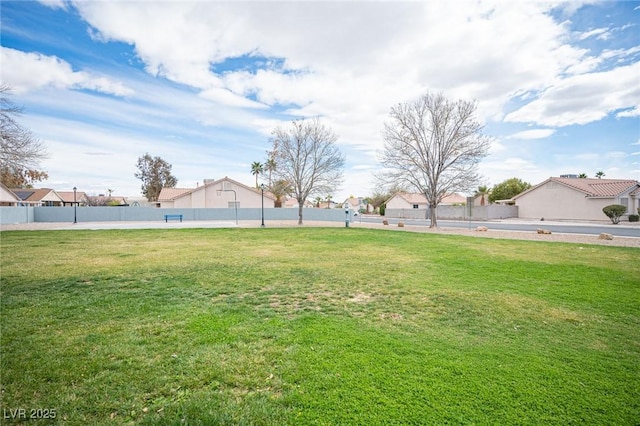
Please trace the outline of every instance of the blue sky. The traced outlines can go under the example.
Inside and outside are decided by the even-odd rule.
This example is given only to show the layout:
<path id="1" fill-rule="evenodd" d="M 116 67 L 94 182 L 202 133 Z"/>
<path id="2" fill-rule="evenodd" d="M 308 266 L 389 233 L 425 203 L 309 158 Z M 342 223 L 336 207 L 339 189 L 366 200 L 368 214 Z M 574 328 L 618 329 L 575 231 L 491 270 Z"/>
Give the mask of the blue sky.
<path id="1" fill-rule="evenodd" d="M 179 187 L 194 187 L 205 179 L 228 176 L 251 186 L 250 163 L 265 160 L 271 130 L 294 119 L 318 116 L 339 135 L 339 147 L 346 157 L 345 182 L 332 198 L 370 195 L 375 188 L 373 174 L 381 169 L 377 154 L 383 146 L 381 132 L 392 105 L 413 100 L 427 91 L 440 92 L 453 99 L 476 99 L 485 134 L 493 138 L 490 154 L 479 164 L 484 184 L 493 185 L 514 176 L 534 184 L 559 174 L 605 172 L 607 178 L 640 178 L 640 2 L 468 1 L 385 2 L 169 1 L 1 1 L 1 80 L 13 88 L 13 101 L 26 109 L 20 121 L 46 143 L 50 156 L 41 164 L 50 176 L 41 186 L 67 191 L 74 186 L 93 195 L 112 189 L 118 195 L 139 196 L 141 182 L 134 177 L 136 160 L 147 152 L 171 162 Z"/>

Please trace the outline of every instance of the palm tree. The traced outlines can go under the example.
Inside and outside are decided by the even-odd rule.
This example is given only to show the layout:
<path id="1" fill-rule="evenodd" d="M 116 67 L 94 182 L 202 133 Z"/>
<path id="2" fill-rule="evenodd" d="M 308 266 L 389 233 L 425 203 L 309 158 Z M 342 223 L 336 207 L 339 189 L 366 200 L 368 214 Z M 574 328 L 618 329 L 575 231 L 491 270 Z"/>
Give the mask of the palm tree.
<path id="1" fill-rule="evenodd" d="M 483 206 L 485 205 L 485 196 L 489 195 L 491 191 L 490 188 L 485 185 L 481 185 L 483 186 L 479 186 L 474 195 L 476 197 L 481 196 L 480 205 Z"/>
<path id="2" fill-rule="evenodd" d="M 319 208 L 320 206 L 321 201 L 322 203 L 322 198 L 318 196 L 314 200 L 316 203 L 316 207 Z"/>
<path id="3" fill-rule="evenodd" d="M 332 197 L 331 195 L 327 195 L 326 197 L 327 203 L 327 208 L 329 209 L 331 207 L 331 203 Z"/>
<path id="4" fill-rule="evenodd" d="M 258 188 L 258 176 L 263 173 L 264 169 L 262 163 L 256 161 L 252 163 L 251 168 L 251 172 L 254 176 L 255 174 L 256 184 L 256 188 Z"/>
<path id="5" fill-rule="evenodd" d="M 588 177 L 586 173 L 580 173 L 578 177 L 584 179 L 586 179 Z"/>
<path id="6" fill-rule="evenodd" d="M 264 165 L 264 169 L 268 172 L 268 183 L 270 187 L 272 184 L 272 174 L 276 169 L 276 162 L 274 158 L 269 158 Z"/>
<path id="7" fill-rule="evenodd" d="M 603 171 L 599 171 L 594 175 L 599 179 L 600 179 L 605 176 L 605 173 Z"/>
<path id="8" fill-rule="evenodd" d="M 370 213 L 369 209 L 371 204 L 372 204 L 372 200 L 371 197 L 365 197 L 363 200 L 365 204 L 366 208 L 366 214 L 368 214 Z"/>

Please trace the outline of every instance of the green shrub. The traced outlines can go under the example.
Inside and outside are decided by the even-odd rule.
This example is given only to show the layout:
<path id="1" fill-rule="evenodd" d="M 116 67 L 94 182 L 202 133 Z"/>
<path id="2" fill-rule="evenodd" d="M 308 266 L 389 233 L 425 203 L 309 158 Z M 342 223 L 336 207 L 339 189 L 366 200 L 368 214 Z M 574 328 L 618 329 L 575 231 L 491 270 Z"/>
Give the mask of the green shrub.
<path id="1" fill-rule="evenodd" d="M 610 218 L 613 224 L 618 224 L 621 216 L 625 213 L 627 209 L 626 206 L 616 204 L 606 206 L 602 209 L 605 215 Z"/>
<path id="2" fill-rule="evenodd" d="M 382 204 L 379 208 L 379 212 L 380 216 L 385 216 L 386 206 L 386 204 Z"/>
<path id="3" fill-rule="evenodd" d="M 629 222 L 639 222 L 640 220 L 640 215 L 631 214 L 633 215 L 629 215 Z"/>

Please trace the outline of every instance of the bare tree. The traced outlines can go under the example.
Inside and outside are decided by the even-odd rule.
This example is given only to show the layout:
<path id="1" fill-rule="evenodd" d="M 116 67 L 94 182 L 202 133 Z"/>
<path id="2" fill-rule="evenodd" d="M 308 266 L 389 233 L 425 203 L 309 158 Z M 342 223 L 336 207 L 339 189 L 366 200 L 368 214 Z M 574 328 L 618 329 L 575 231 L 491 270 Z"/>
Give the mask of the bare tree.
<path id="1" fill-rule="evenodd" d="M 148 201 L 157 201 L 160 193 L 163 187 L 171 188 L 176 186 L 178 179 L 171 174 L 172 165 L 158 156 L 152 157 L 147 153 L 142 157 L 138 158 L 137 167 L 139 171 L 135 173 L 135 177 L 142 180 L 142 192 Z"/>
<path id="2" fill-rule="evenodd" d="M 0 179 L 7 187 L 28 187 L 34 182 L 49 178 L 46 172 L 38 170 L 40 161 L 46 158 L 47 154 L 44 144 L 32 134 L 30 130 L 23 128 L 14 118 L 22 113 L 22 109 L 14 104 L 9 98 L 10 87 L 0 82 Z"/>
<path id="3" fill-rule="evenodd" d="M 321 123 L 319 119 L 293 121 L 290 127 L 277 127 L 272 133 L 272 152 L 277 165 L 275 172 L 276 177 L 291 183 L 291 195 L 296 198 L 299 205 L 299 217 L 298 224 L 303 224 L 303 205 L 310 195 L 316 195 L 325 194 L 336 190 L 343 177 L 344 158 L 336 145 L 337 135 Z"/>
<path id="4" fill-rule="evenodd" d="M 408 186 L 425 195 L 430 209 L 430 227 L 437 227 L 436 210 L 438 205 L 447 194 L 458 191 L 470 191 L 479 181 L 476 164 L 488 153 L 490 139 L 481 134 L 482 126 L 475 118 L 476 103 L 463 100 L 452 101 L 439 94 L 427 93 L 415 102 L 400 104 L 392 108 L 390 114 L 391 120 L 385 124 L 383 133 L 385 144 L 381 157 L 385 170 L 384 174 L 388 181 Z"/>

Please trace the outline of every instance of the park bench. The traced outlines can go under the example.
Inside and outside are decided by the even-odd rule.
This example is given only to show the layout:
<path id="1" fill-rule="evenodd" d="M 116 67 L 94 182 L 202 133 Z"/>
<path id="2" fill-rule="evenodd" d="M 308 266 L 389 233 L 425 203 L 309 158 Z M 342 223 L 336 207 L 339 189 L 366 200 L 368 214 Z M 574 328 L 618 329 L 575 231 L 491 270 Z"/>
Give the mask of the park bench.
<path id="1" fill-rule="evenodd" d="M 164 214 L 165 222 L 167 222 L 171 219 L 180 220 L 180 222 L 182 222 L 183 216 L 182 214 L 166 214 L 165 216 Z"/>

